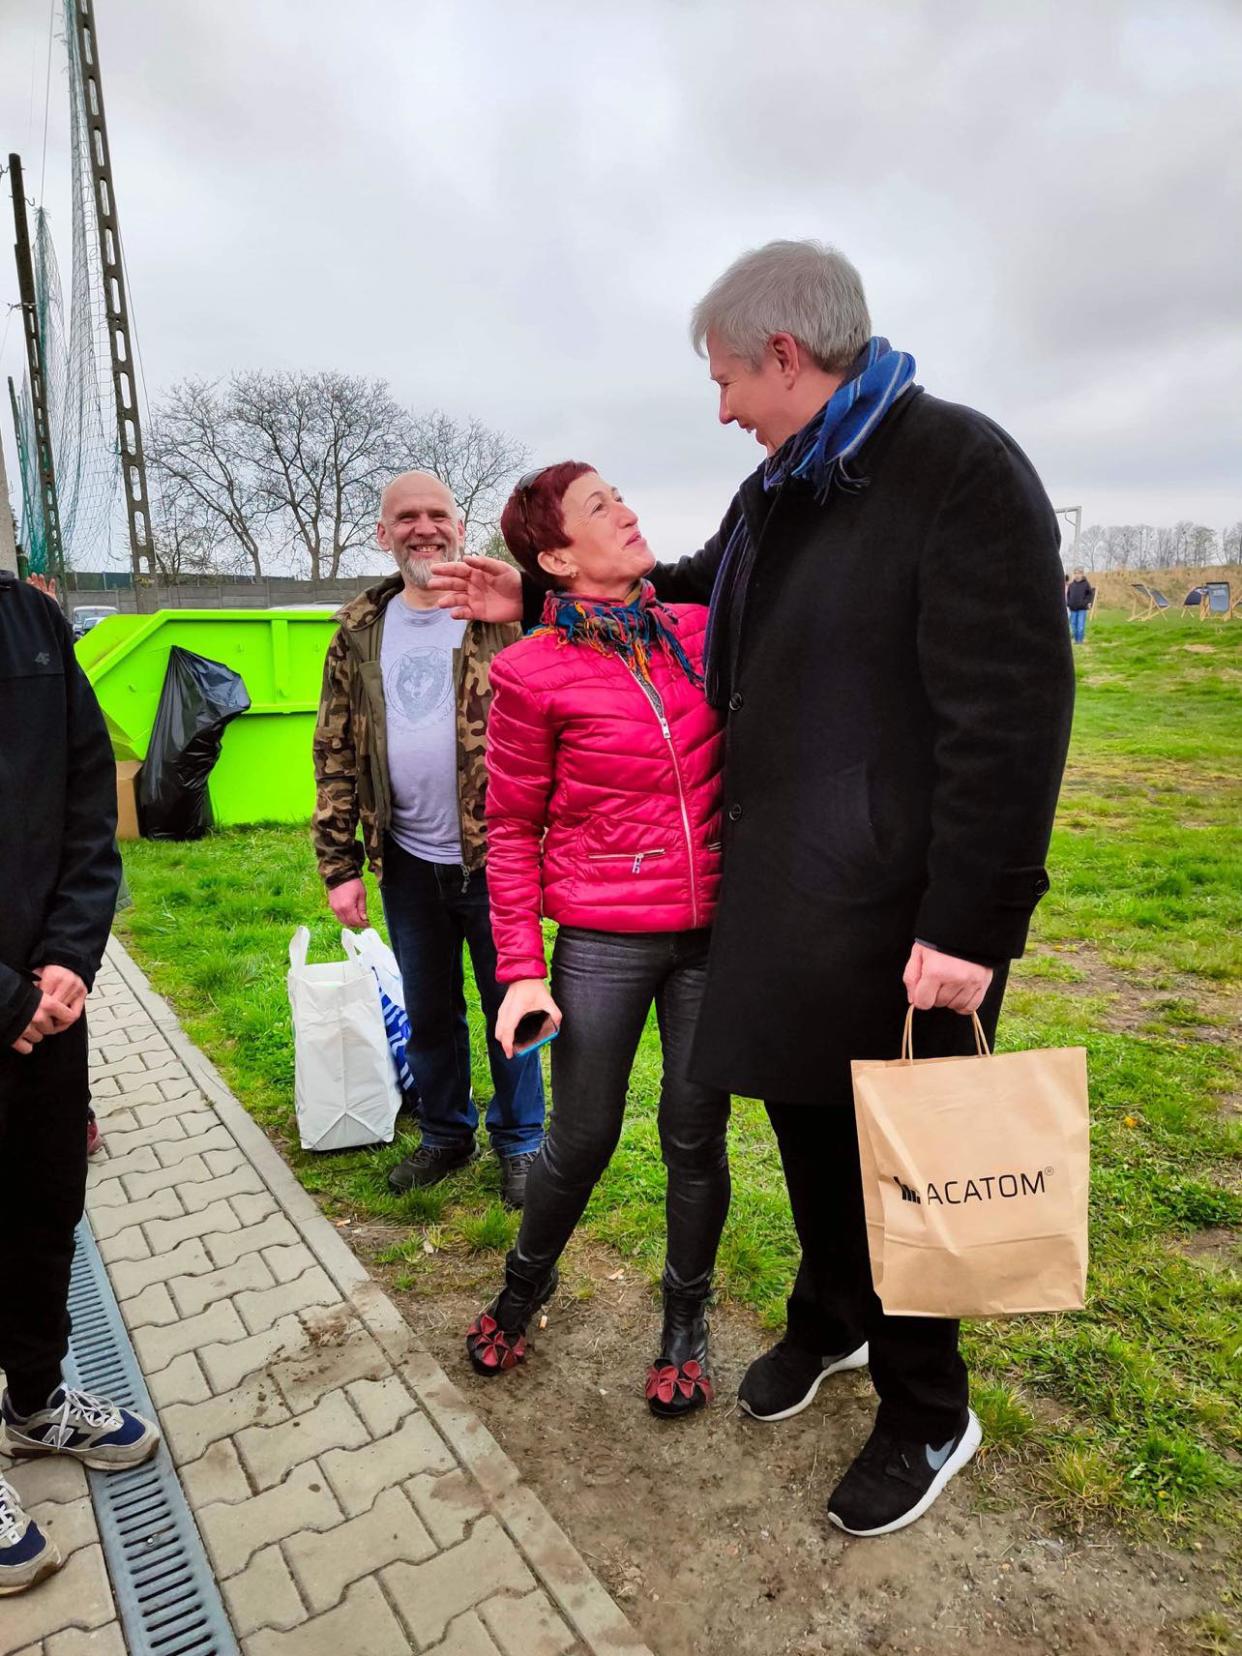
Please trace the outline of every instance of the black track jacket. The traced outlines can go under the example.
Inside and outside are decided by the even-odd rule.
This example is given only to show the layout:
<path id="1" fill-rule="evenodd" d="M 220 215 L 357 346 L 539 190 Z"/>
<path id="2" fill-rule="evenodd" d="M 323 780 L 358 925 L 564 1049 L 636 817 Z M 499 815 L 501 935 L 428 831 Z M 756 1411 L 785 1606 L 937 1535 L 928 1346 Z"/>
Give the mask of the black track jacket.
<path id="1" fill-rule="evenodd" d="M 115 766 L 105 724 L 94 693 L 76 659 L 70 629 L 55 604 L 43 594 L 0 571 L 0 1049 L 8 1048 L 24 1029 L 40 1000 L 30 974 L 35 967 L 56 964 L 73 970 L 91 988 L 107 941 L 119 887 L 121 862 L 115 845 L 116 815 Z"/>

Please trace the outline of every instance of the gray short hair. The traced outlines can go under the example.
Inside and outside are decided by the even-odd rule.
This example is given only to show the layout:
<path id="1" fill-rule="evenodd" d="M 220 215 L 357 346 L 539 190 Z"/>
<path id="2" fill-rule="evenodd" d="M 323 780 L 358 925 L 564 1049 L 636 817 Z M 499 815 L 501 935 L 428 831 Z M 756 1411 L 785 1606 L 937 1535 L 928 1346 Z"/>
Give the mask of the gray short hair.
<path id="1" fill-rule="evenodd" d="M 871 324 L 861 278 L 855 267 L 840 252 L 816 241 L 778 240 L 741 255 L 713 285 L 691 314 L 691 339 L 697 353 L 702 356 L 709 329 L 730 350 L 757 368 L 768 340 L 776 333 L 788 333 L 807 349 L 820 367 L 834 373 L 847 369 L 871 337 Z"/>

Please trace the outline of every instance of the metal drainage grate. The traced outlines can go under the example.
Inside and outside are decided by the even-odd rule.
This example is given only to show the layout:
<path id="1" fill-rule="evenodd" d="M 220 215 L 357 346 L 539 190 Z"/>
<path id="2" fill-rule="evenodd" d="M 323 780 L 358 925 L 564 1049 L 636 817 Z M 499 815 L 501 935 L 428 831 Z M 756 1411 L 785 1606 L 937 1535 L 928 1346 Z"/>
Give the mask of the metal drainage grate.
<path id="1" fill-rule="evenodd" d="M 191 1513 L 167 1450 L 163 1446 L 149 1462 L 127 1471 L 90 1473 L 90 1483 L 101 1539 L 130 1656 L 239 1656 L 237 1645 Z M 152 1402 L 90 1227 L 85 1217 L 78 1226 L 70 1290 L 72 1337 L 65 1369 L 68 1383 L 102 1395 L 152 1417 Z"/>

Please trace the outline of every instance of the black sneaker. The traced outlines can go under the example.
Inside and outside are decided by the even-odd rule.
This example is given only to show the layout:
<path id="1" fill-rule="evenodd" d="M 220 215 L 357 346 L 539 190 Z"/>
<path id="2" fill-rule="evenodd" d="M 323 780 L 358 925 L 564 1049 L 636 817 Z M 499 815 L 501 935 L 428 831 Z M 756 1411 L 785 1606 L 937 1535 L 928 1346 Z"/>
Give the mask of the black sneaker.
<path id="1" fill-rule="evenodd" d="M 518 1210 L 523 1209 L 529 1173 L 539 1154 L 539 1150 L 500 1157 L 502 1184 L 502 1202 L 508 1208 Z"/>
<path id="2" fill-rule="evenodd" d="M 825 1356 L 807 1351 L 785 1338 L 750 1364 L 739 1386 L 738 1397 L 741 1408 L 758 1420 L 772 1422 L 792 1417 L 812 1403 L 822 1381 L 836 1373 L 866 1367 L 868 1360 L 867 1343 L 835 1355 Z"/>
<path id="3" fill-rule="evenodd" d="M 396 1193 L 405 1193 L 411 1189 L 433 1186 L 472 1162 L 478 1153 L 472 1141 L 467 1147 L 437 1147 L 421 1144 L 414 1153 L 393 1167 L 388 1175 L 388 1184 Z"/>
<path id="4" fill-rule="evenodd" d="M 866 1537 L 892 1533 L 914 1522 L 927 1511 L 953 1476 L 973 1457 L 981 1441 L 981 1426 L 973 1411 L 969 1411 L 967 1424 L 959 1434 L 938 1446 L 895 1436 L 877 1427 L 828 1500 L 828 1519 L 839 1528 L 852 1535 Z"/>

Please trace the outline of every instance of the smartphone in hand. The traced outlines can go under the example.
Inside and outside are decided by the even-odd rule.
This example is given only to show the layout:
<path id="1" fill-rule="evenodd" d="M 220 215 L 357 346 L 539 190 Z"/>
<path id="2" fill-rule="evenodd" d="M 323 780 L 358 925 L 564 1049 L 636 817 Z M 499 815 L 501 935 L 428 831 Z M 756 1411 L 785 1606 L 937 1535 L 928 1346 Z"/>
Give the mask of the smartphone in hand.
<path id="1" fill-rule="evenodd" d="M 523 1015 L 515 1027 L 513 1051 L 515 1057 L 522 1056 L 534 1051 L 555 1039 L 559 1031 L 549 1014 L 539 1009 Z"/>

